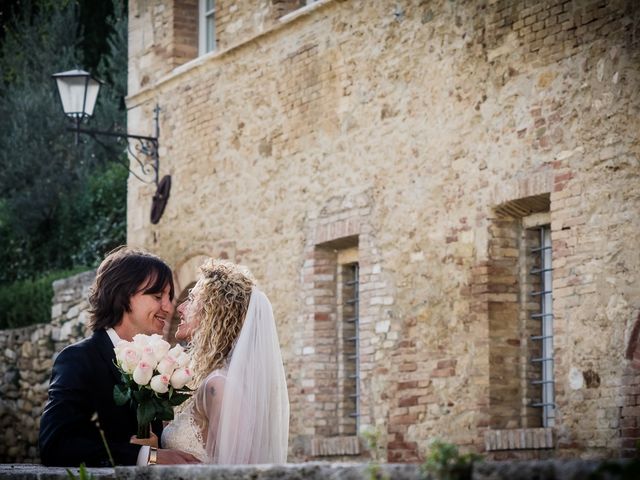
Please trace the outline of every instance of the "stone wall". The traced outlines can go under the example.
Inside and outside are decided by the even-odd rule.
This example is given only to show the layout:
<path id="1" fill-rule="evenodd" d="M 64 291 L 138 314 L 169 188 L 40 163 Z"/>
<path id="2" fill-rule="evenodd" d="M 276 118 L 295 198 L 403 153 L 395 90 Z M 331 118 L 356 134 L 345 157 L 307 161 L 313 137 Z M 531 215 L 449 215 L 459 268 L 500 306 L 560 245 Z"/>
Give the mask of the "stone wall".
<path id="1" fill-rule="evenodd" d="M 128 196 L 128 241 L 159 254 L 178 269 L 203 255 L 226 257 L 248 265 L 272 300 L 278 324 L 292 404 L 290 460 L 315 459 L 313 446 L 325 441 L 333 395 L 331 363 L 336 363 L 327 326 L 336 321 L 327 305 L 335 276 L 320 253 L 356 242 L 363 276 L 360 327 L 360 426 L 378 429 L 384 454 L 389 461 L 414 461 L 423 455 L 429 438 L 439 436 L 474 451 L 490 450 L 495 457 L 596 456 L 618 455 L 637 424 L 637 372 L 624 352 L 640 309 L 637 240 L 640 229 L 639 163 L 640 99 L 640 5 L 632 0 L 406 1 L 325 0 L 279 18 L 272 12 L 281 2 L 264 2 L 252 9 L 245 1 L 220 6 L 227 15 L 217 51 L 171 68 L 170 48 L 160 50 L 162 26 L 153 14 L 158 5 L 182 2 L 131 2 L 130 36 L 129 129 L 148 132 L 155 103 L 161 104 L 160 173 L 172 175 L 172 193 L 160 224 L 149 225 L 148 214 L 154 189 L 130 178 Z M 529 408 L 532 348 L 522 269 L 526 223 L 531 216 L 545 217 L 550 225 L 553 254 L 554 363 L 556 416 L 551 430 L 540 430 L 540 412 Z"/>
<path id="2" fill-rule="evenodd" d="M 91 271 L 53 282 L 54 296 L 52 302 L 52 320 L 50 324 L 40 324 L 16 329 L 0 331 L 0 352 L 2 360 L 0 364 L 0 462 L 39 462 L 39 456 L 37 447 L 40 417 L 46 402 L 50 376 L 55 354 L 66 346 L 83 338 L 88 334 L 86 330 L 87 291 L 96 273 Z"/>

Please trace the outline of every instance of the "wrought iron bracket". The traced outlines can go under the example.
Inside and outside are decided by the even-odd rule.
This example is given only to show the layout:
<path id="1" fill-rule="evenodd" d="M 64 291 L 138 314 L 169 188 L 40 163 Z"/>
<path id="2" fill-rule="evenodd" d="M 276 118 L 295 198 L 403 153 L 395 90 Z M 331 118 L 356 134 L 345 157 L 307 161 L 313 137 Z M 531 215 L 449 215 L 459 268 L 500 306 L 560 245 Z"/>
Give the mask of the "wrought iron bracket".
<path id="1" fill-rule="evenodd" d="M 105 131 L 81 128 L 81 118 L 75 118 L 75 126 L 67 128 L 70 131 L 75 132 L 76 144 L 78 144 L 80 133 L 90 135 L 100 143 L 97 137 L 108 137 L 125 140 L 127 144 L 127 150 L 131 157 L 136 161 L 142 173 L 142 177 L 134 171 L 124 162 L 117 160 L 135 177 L 143 183 L 156 185 L 156 191 L 153 197 L 150 219 L 152 224 L 158 223 L 165 209 L 170 194 L 171 184 L 171 177 L 167 174 L 160 181 L 159 176 L 159 113 L 160 109 L 157 104 L 154 110 L 155 136 L 134 135 L 115 131 Z M 152 172 L 153 180 L 146 179 Z M 143 154 L 148 160 L 146 161 L 141 158 Z"/>
<path id="2" fill-rule="evenodd" d="M 155 184 L 156 188 L 159 186 L 159 113 L 160 109 L 157 104 L 154 110 L 155 136 L 150 136 L 134 135 L 122 132 L 112 131 L 106 131 L 82 128 L 80 126 L 81 118 L 75 118 L 75 126 L 67 128 L 76 134 L 76 144 L 78 144 L 79 138 L 79 134 L 86 134 L 95 138 L 98 136 L 108 137 L 125 140 L 127 144 L 127 150 L 139 166 L 142 176 L 133 171 L 129 166 L 121 162 L 126 169 L 135 177 L 143 183 L 151 184 Z M 143 155 L 152 161 L 144 161 L 139 157 Z M 143 177 L 148 177 L 150 173 L 153 173 L 153 180 L 149 180 Z M 135 145 L 132 147 L 131 139 Z"/>

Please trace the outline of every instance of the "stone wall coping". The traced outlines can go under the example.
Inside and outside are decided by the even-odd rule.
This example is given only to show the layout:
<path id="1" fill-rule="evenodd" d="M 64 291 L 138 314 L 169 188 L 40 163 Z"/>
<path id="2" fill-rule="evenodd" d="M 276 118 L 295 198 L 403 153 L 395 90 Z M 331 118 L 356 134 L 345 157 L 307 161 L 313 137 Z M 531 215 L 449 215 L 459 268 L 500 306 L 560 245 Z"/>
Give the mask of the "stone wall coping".
<path id="1" fill-rule="evenodd" d="M 232 466 L 210 465 L 174 465 L 146 467 L 88 468 L 87 473 L 103 480 L 166 480 L 179 478 L 193 480 L 207 480 L 213 478 L 219 478 L 227 480 L 251 480 L 300 479 L 313 480 L 328 479 L 337 480 L 377 478 L 372 464 L 356 463 L 307 462 L 278 465 L 254 465 Z M 605 460 L 566 459 L 559 460 L 480 462 L 474 465 L 471 477 L 474 480 L 527 480 L 533 478 L 541 480 L 561 480 L 571 478 L 588 478 Z M 0 480 L 55 480 L 69 479 L 65 467 L 48 467 L 32 464 L 0 464 Z M 420 480 L 425 478 L 422 473 L 418 464 L 380 464 L 379 473 L 387 475 L 395 480 Z M 608 460 L 620 466 L 629 465 L 628 460 Z M 77 474 L 78 468 L 71 468 L 72 473 Z M 605 478 L 623 478 L 609 475 Z M 637 460 L 633 467 L 640 467 Z"/>
<path id="2" fill-rule="evenodd" d="M 86 283 L 90 284 L 95 276 L 97 271 L 95 268 L 91 270 L 85 271 L 74 275 L 56 280 L 52 282 L 52 287 L 54 291 L 54 296 L 60 292 L 58 291 L 65 289 L 77 284 L 82 285 Z"/>
<path id="3" fill-rule="evenodd" d="M 0 479 L 23 480 L 46 480 L 69 479 L 67 472 L 67 467 L 48 467 L 38 464 L 0 464 Z M 113 468 L 90 468 L 86 470 L 96 479 L 107 480 L 115 479 L 116 475 Z M 79 479 L 78 468 L 72 467 L 68 467 L 71 472 Z"/>

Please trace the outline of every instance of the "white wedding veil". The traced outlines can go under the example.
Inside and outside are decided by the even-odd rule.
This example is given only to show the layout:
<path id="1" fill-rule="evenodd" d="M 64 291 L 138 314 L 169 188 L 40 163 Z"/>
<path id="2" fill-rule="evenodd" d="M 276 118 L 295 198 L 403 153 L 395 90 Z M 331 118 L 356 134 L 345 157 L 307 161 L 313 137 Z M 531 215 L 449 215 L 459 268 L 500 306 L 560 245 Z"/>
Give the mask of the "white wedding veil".
<path id="1" fill-rule="evenodd" d="M 224 385 L 215 444 L 207 441 L 207 455 L 217 464 L 240 464 L 285 463 L 287 458 L 289 421 L 289 402 L 285 375 L 272 307 L 266 295 L 254 287 L 252 291 L 246 317 L 239 336 L 232 352 Z"/>

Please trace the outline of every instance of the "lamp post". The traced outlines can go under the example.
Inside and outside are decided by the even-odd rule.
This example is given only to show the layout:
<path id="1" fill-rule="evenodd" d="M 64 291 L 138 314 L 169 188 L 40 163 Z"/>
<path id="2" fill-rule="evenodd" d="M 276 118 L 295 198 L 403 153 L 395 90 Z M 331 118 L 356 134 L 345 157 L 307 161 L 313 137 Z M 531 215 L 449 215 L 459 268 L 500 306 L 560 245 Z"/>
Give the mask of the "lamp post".
<path id="1" fill-rule="evenodd" d="M 125 132 L 105 131 L 81 128 L 81 122 L 92 116 L 100 88 L 101 82 L 93 78 L 87 71 L 76 69 L 51 75 L 56 81 L 59 95 L 65 115 L 75 124 L 67 129 L 75 133 L 75 140 L 77 145 L 80 133 L 94 136 L 105 136 L 126 139 L 128 151 L 138 164 L 144 177 L 148 176 L 148 165 L 153 171 L 153 181 L 146 180 L 127 167 L 128 171 L 139 180 L 145 183 L 152 183 L 156 185 L 156 193 L 154 194 L 151 213 L 151 223 L 157 224 L 161 217 L 169 197 L 171 185 L 171 178 L 168 174 L 159 181 L 159 108 L 157 104 L 154 110 L 155 136 L 132 135 Z M 147 157 L 148 161 L 141 161 L 136 152 Z M 136 141 L 135 152 L 131 147 L 131 140 Z"/>

